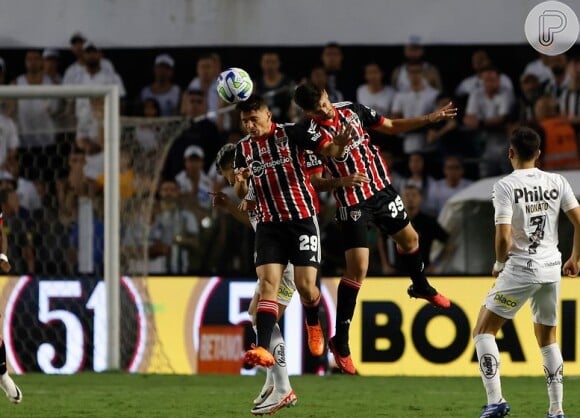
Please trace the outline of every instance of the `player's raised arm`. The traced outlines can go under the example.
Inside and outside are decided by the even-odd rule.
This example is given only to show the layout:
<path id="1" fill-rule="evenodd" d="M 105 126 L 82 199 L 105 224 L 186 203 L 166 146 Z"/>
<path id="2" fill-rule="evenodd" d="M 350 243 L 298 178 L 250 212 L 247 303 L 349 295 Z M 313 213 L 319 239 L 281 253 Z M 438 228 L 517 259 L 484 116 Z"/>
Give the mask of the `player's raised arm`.
<path id="1" fill-rule="evenodd" d="M 443 120 L 452 119 L 457 116 L 457 109 L 451 102 L 436 111 L 416 118 L 400 119 L 392 119 L 384 118 L 381 124 L 371 128 L 381 133 L 390 135 L 403 133 L 421 128 L 427 125 L 436 123 Z"/>
<path id="2" fill-rule="evenodd" d="M 337 178 L 324 178 L 321 173 L 317 173 L 310 176 L 311 182 L 317 192 L 332 191 L 340 187 L 354 187 L 363 185 L 365 183 L 369 183 L 370 179 L 366 175 L 359 173 L 355 173 L 350 175 Z"/>

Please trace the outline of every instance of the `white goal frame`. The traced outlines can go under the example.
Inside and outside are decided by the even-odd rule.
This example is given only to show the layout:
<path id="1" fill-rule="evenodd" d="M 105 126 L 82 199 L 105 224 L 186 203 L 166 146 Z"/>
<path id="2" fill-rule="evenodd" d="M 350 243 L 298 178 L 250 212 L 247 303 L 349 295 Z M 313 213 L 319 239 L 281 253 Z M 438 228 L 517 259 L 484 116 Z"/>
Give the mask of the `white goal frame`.
<path id="1" fill-rule="evenodd" d="M 119 180 L 120 130 L 119 87 L 114 85 L 88 86 L 77 85 L 57 86 L 42 86 L 0 86 L 0 98 L 22 99 L 31 98 L 63 98 L 100 97 L 104 98 L 104 214 L 105 218 L 104 255 L 104 278 L 106 289 L 107 313 L 107 370 L 120 370 L 121 366 L 120 357 L 120 220 L 120 193 Z"/>

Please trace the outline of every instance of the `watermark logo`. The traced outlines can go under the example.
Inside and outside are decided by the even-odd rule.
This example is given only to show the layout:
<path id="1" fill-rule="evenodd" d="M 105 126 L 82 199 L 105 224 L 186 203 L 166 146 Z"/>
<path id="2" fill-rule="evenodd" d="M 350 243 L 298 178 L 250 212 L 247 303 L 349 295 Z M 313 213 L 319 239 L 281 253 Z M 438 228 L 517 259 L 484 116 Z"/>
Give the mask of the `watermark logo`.
<path id="1" fill-rule="evenodd" d="M 529 13 L 525 22 L 525 34 L 528 41 L 532 47 L 541 53 L 552 56 L 564 53 L 572 47 L 577 41 L 580 30 L 578 19 L 574 11 L 567 5 L 558 1 L 551 0 L 537 4 Z"/>

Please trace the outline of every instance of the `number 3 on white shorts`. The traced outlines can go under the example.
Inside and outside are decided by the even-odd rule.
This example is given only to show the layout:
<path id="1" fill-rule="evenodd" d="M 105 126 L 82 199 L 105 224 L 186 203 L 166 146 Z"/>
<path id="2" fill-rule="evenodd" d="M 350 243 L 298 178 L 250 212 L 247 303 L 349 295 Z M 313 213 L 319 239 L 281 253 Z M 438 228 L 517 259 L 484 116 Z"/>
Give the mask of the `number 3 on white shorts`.
<path id="1" fill-rule="evenodd" d="M 318 237 L 315 235 L 310 236 L 306 235 L 303 235 L 299 236 L 299 244 L 300 242 L 299 249 L 301 251 L 317 251 L 318 247 Z"/>

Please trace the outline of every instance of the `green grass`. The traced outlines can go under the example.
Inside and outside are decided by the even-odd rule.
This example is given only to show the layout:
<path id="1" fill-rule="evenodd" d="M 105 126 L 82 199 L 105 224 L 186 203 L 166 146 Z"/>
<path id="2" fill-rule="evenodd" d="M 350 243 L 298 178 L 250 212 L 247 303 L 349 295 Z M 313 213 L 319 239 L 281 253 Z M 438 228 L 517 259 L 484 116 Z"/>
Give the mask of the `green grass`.
<path id="1" fill-rule="evenodd" d="M 251 400 L 256 396 L 263 383 L 263 375 L 254 377 L 230 376 L 191 376 L 96 374 L 87 373 L 73 376 L 51 376 L 36 374 L 14 377 L 25 395 L 20 405 L 12 405 L 7 401 L 0 405 L 0 417 L 101 418 L 133 418 L 250 417 Z M 486 402 L 480 378 L 439 378 L 367 377 L 332 375 L 324 377 L 308 376 L 291 378 L 298 397 L 297 407 L 280 411 L 276 416 L 297 418 L 380 417 L 479 417 L 480 406 Z M 513 411 L 510 416 L 523 418 L 544 417 L 547 409 L 547 396 L 543 378 L 503 378 L 504 395 L 509 399 Z M 568 417 L 580 416 L 580 379 L 568 377 L 565 381 L 565 406 Z"/>

